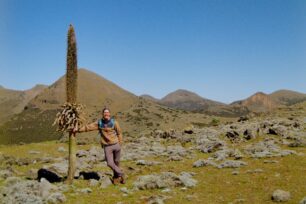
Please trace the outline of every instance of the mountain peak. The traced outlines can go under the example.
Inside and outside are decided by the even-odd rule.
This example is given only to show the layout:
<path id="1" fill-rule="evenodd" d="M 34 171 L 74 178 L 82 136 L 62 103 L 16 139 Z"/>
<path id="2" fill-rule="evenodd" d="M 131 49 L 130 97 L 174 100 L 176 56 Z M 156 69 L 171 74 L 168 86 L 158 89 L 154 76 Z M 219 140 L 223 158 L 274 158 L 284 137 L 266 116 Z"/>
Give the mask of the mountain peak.
<path id="1" fill-rule="evenodd" d="M 156 102 L 160 100 L 152 96 L 147 94 L 144 94 L 139 96 L 141 97 L 148 100 Z"/>
<path id="2" fill-rule="evenodd" d="M 280 89 L 282 90 L 278 90 L 270 94 L 270 96 L 273 100 L 279 104 L 284 105 L 291 105 L 305 101 L 306 101 L 306 94 L 290 90 L 284 89 Z"/>
<path id="3" fill-rule="evenodd" d="M 30 89 L 29 89 L 26 91 L 31 90 L 41 90 L 46 88 L 49 86 L 42 84 L 36 84 L 35 86 Z"/>
<path id="4" fill-rule="evenodd" d="M 86 105 L 87 109 L 96 110 L 100 110 L 102 107 L 107 106 L 111 108 L 113 113 L 119 111 L 126 108 L 132 104 L 137 98 L 135 95 L 123 89 L 112 82 L 97 74 L 91 71 L 81 67 L 78 71 L 78 94 L 77 101 L 82 104 Z M 34 106 L 43 109 L 55 109 L 59 107 L 59 105 L 64 103 L 66 99 L 65 88 L 65 75 L 60 77 L 57 81 L 47 88 L 43 93 L 38 95 L 35 99 L 29 102 Z"/>
<path id="5" fill-rule="evenodd" d="M 201 101 L 205 99 L 203 98 L 197 94 L 193 92 L 183 89 L 179 89 L 177 90 L 172 92 L 168 94 L 164 97 L 161 100 L 161 101 L 166 102 L 184 101 L 188 100 L 189 101 Z"/>
<path id="6" fill-rule="evenodd" d="M 253 96 L 267 96 L 267 94 L 263 92 L 259 91 L 260 92 L 256 92 Z M 251 95 L 251 97 L 252 97 L 252 96 Z"/>
<path id="7" fill-rule="evenodd" d="M 275 108 L 277 107 L 277 105 L 273 99 L 267 94 L 263 92 L 256 92 L 256 93 L 252 95 L 246 99 L 238 101 L 232 103 L 232 105 L 238 104 L 246 107 L 250 110 L 254 112 L 263 112 L 270 111 Z"/>

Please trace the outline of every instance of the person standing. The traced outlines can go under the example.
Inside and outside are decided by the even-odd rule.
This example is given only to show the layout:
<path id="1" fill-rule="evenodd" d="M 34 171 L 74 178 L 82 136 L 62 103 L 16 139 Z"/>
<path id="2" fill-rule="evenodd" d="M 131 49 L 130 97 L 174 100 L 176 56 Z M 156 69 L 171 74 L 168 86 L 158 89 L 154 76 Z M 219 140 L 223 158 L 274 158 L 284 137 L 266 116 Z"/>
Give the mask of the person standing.
<path id="1" fill-rule="evenodd" d="M 85 132 L 97 130 L 99 131 L 101 138 L 101 143 L 104 150 L 105 156 L 106 161 L 108 166 L 113 170 L 113 184 L 117 185 L 120 183 L 125 184 L 125 180 L 123 171 L 120 167 L 120 157 L 122 141 L 122 133 L 118 121 L 111 117 L 110 110 L 109 108 L 104 108 L 102 111 L 102 118 L 97 121 L 79 128 L 76 132 Z"/>

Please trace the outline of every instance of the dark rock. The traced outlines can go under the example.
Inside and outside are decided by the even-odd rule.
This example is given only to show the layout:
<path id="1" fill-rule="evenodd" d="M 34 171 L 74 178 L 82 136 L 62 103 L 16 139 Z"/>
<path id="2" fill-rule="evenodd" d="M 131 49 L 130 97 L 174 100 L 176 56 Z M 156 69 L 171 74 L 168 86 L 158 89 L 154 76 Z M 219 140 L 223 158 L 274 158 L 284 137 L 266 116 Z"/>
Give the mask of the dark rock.
<path id="1" fill-rule="evenodd" d="M 233 130 L 234 131 L 231 131 L 227 132 L 225 136 L 229 139 L 231 140 L 229 141 L 236 143 L 234 142 L 239 142 L 240 140 L 240 138 L 239 133 Z"/>
<path id="2" fill-rule="evenodd" d="M 249 140 L 255 138 L 255 136 L 253 132 L 249 129 L 246 129 L 243 133 L 243 138 L 247 140 Z"/>
<path id="3" fill-rule="evenodd" d="M 247 121 L 250 119 L 246 116 L 241 116 L 238 120 L 238 122 L 242 122 Z"/>

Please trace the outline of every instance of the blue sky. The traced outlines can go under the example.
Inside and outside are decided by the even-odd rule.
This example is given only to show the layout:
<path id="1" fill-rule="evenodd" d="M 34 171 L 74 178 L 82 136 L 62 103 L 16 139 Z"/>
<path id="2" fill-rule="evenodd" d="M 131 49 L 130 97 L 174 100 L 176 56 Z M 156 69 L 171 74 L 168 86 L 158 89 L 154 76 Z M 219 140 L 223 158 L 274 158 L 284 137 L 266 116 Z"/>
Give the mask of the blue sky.
<path id="1" fill-rule="evenodd" d="M 78 46 L 78 64 L 107 78 L 125 89 L 138 95 L 145 93 L 160 98 L 177 89 L 185 89 L 193 91 L 206 98 L 228 103 L 238 99 L 243 99 L 258 91 L 269 93 L 279 89 L 288 89 L 306 93 L 306 1 L 288 0 L 232 0 L 122 0 L 98 1 L 88 0 L 76 1 L 54 0 L 0 0 L 0 85 L 13 89 L 28 89 L 38 83 L 50 85 L 65 73 L 66 59 L 66 37 L 69 24 L 73 24 L 76 31 Z"/>

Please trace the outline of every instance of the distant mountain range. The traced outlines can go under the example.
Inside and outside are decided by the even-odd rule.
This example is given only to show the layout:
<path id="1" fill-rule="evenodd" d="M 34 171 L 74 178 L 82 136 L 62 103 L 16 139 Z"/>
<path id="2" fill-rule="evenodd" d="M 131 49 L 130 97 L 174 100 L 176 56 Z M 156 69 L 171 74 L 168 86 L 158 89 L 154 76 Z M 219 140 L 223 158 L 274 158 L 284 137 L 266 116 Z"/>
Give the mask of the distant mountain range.
<path id="1" fill-rule="evenodd" d="M 160 100 L 148 95 L 143 95 L 139 97 L 123 89 L 105 78 L 85 69 L 79 69 L 78 80 L 78 101 L 86 106 L 89 121 L 95 120 L 101 116 L 100 112 L 103 107 L 109 107 L 114 115 L 117 115 L 124 123 L 124 129 L 136 131 L 149 128 L 163 128 L 175 126 L 182 127 L 186 121 L 204 124 L 211 119 L 209 115 L 224 117 L 236 117 L 247 114 L 251 112 L 263 112 L 270 111 L 279 106 L 289 106 L 301 102 L 306 101 L 306 94 L 296 92 L 287 90 L 281 90 L 268 94 L 259 92 L 246 99 L 227 104 L 204 98 L 190 91 L 180 89 L 169 94 Z M 63 76 L 50 86 L 38 85 L 29 90 L 23 91 L 10 90 L 0 86 L 0 143 L 15 143 L 19 141 L 26 142 L 36 142 L 60 138 L 62 134 L 55 131 L 56 127 L 51 127 L 56 114 L 60 107 L 65 101 L 65 76 Z"/>
<path id="2" fill-rule="evenodd" d="M 226 104 L 208 99 L 202 97 L 190 91 L 180 89 L 167 95 L 161 99 L 157 99 L 147 94 L 140 96 L 148 100 L 151 100 L 165 106 L 177 109 L 196 112 L 200 112 L 212 115 L 227 116 L 237 116 L 245 114 L 251 112 L 264 112 L 271 111 L 276 108 L 282 106 L 288 106 L 296 104 L 302 102 L 306 101 L 306 94 L 288 90 L 279 90 L 274 92 L 270 94 L 266 94 L 262 92 L 258 92 L 251 96 L 247 98 L 242 100 L 236 101 L 230 104 Z"/>

